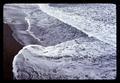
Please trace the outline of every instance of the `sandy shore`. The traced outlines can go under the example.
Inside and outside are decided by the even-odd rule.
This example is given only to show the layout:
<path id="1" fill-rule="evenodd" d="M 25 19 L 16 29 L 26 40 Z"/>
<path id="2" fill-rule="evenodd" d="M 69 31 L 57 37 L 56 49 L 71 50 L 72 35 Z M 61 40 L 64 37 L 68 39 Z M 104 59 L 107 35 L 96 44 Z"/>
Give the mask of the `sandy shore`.
<path id="1" fill-rule="evenodd" d="M 3 46 L 4 50 L 3 55 L 3 70 L 4 76 L 3 76 L 5 80 L 12 80 L 13 79 L 12 70 L 12 62 L 14 57 L 18 52 L 21 48 L 22 49 L 23 46 L 18 43 L 12 36 L 12 32 L 10 28 L 7 24 L 4 24 L 4 27 L 3 32 L 4 30 L 3 34 L 4 38 L 3 36 L 3 44 L 4 42 Z"/>

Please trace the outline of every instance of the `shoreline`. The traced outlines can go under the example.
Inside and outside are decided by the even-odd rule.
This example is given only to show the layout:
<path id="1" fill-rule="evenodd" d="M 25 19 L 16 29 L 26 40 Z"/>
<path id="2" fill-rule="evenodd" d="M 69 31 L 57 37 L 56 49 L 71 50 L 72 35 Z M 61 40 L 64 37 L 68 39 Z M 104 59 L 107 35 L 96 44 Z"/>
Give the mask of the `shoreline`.
<path id="1" fill-rule="evenodd" d="M 12 35 L 12 31 L 9 26 L 8 24 L 4 24 L 3 29 L 3 74 L 4 72 L 3 77 L 5 80 L 13 80 L 12 66 L 12 62 L 14 57 L 19 51 L 20 50 L 21 50 L 23 46 L 16 41 L 13 37 Z"/>

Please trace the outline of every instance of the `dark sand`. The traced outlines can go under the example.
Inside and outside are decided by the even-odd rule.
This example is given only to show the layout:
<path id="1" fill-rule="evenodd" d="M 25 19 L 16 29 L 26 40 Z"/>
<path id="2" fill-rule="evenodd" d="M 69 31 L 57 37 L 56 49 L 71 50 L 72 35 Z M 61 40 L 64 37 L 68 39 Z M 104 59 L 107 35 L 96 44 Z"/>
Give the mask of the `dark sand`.
<path id="1" fill-rule="evenodd" d="M 3 32 L 3 49 L 4 47 L 3 51 L 4 49 L 3 54 L 3 73 L 4 77 L 3 75 L 4 80 L 12 80 L 13 79 L 12 66 L 12 62 L 14 57 L 18 52 L 21 48 L 22 49 L 23 46 L 16 41 L 12 36 L 12 32 L 10 28 L 7 24 L 4 24 L 4 25 L 3 29 L 4 27 Z"/>

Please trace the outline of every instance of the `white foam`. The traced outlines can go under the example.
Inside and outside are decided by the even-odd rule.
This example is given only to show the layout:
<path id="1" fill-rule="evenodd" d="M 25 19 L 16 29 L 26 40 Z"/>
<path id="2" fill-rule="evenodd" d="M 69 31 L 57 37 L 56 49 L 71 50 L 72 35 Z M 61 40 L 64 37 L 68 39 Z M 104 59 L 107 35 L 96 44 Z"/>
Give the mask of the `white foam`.
<path id="1" fill-rule="evenodd" d="M 110 44 L 114 46 L 115 48 L 116 46 L 116 25 L 110 27 L 104 26 L 104 23 L 96 22 L 97 21 L 92 21 L 92 18 L 90 21 L 89 18 L 91 16 L 87 16 L 88 18 L 87 20 L 84 16 L 80 16 L 75 14 L 70 14 L 72 13 L 62 11 L 58 8 L 51 7 L 47 4 L 38 4 L 38 5 L 40 9 L 41 10 L 49 15 L 54 17 L 64 22 L 65 23 L 66 23 L 78 29 L 79 30 L 83 31 L 84 32 L 90 36 L 90 37 L 92 36 L 98 38 L 100 40 Z M 96 28 L 98 27 L 95 25 L 100 25 L 99 30 L 99 32 Z M 90 26 L 87 26 L 87 24 L 90 24 Z M 109 32 L 111 31 L 114 33 Z M 113 4 L 110 5 L 113 6 Z M 113 10 L 115 10 L 114 8 Z M 85 11 L 87 11 L 86 9 Z M 116 17 L 115 15 L 114 17 Z"/>

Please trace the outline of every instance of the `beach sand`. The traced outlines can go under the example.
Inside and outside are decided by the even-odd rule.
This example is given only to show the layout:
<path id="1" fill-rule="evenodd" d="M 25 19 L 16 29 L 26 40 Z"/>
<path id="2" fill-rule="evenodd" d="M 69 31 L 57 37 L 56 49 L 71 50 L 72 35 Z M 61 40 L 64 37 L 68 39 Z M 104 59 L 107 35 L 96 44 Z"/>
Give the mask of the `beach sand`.
<path id="1" fill-rule="evenodd" d="M 12 63 L 14 56 L 18 53 L 20 49 L 22 49 L 23 46 L 16 41 L 12 36 L 12 32 L 8 24 L 4 24 L 4 25 L 3 29 L 4 27 L 3 32 L 3 51 L 4 49 L 3 54 L 3 78 L 6 80 L 12 80 L 13 79 L 12 68 Z"/>

